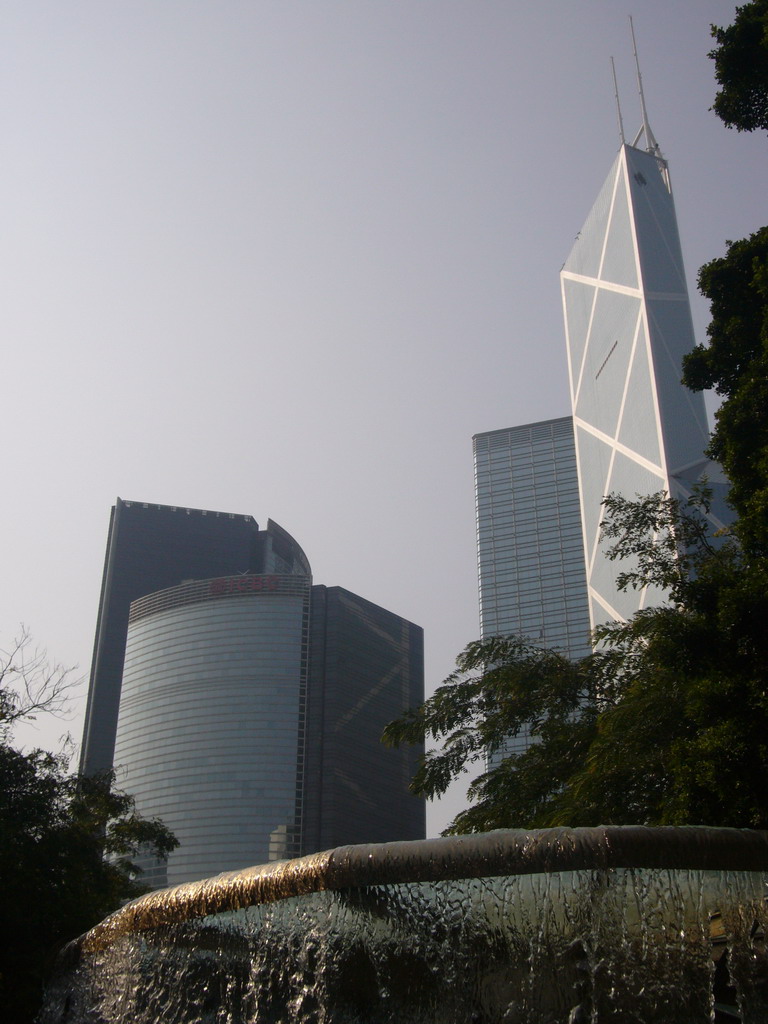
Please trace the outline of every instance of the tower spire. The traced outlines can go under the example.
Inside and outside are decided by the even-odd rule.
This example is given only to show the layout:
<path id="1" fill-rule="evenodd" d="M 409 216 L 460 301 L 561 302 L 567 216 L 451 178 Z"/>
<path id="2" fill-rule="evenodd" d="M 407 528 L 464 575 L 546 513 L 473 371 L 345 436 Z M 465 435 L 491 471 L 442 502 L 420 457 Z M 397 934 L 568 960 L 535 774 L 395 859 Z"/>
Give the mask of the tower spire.
<path id="1" fill-rule="evenodd" d="M 634 140 L 635 147 L 642 136 L 645 136 L 646 151 L 663 160 L 660 148 L 651 130 L 648 118 L 644 95 L 638 55 L 632 18 L 631 14 L 629 17 L 636 68 L 638 88 L 640 99 L 643 123 Z"/>
<path id="2" fill-rule="evenodd" d="M 625 143 L 625 137 L 618 88 L 616 75 L 614 58 L 611 55 L 610 59 L 611 63 L 617 111 L 618 124 L 621 143 L 622 147 Z"/>

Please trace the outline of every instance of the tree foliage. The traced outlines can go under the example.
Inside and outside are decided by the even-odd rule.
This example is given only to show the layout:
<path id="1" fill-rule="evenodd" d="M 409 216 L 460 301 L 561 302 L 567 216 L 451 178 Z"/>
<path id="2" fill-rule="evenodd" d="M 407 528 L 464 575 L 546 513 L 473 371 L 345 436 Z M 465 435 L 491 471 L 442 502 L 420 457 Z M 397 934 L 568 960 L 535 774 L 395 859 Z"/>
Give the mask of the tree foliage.
<path id="1" fill-rule="evenodd" d="M 585 670 L 585 663 L 573 663 L 557 652 L 542 649 L 518 637 L 496 637 L 468 644 L 457 660 L 457 668 L 426 702 L 388 725 L 384 733 L 384 743 L 394 746 L 423 743 L 428 735 L 443 744 L 440 750 L 428 750 L 411 786 L 414 792 L 430 798 L 442 794 L 453 780 L 469 766 L 484 759 L 486 752 L 494 753 L 503 748 L 508 738 L 527 728 L 537 737 L 543 731 L 555 732 L 558 722 L 568 722 L 597 701 L 593 675 Z"/>
<path id="2" fill-rule="evenodd" d="M 711 32 L 718 46 L 708 54 L 715 61 L 715 75 L 720 88 L 712 108 L 727 126 L 744 132 L 762 128 L 768 130 L 768 0 L 755 0 L 737 8 L 734 23 L 725 29 L 712 25 Z"/>
<path id="3" fill-rule="evenodd" d="M 69 774 L 67 755 L 37 750 L 22 752 L 13 748 L 9 729 L 13 723 L 43 711 L 62 711 L 71 672 L 59 665 L 51 665 L 42 651 L 34 649 L 25 630 L 0 662 L 0 892 L 0 935 L 4 936 L 0 956 L 0 1002 L 3 1020 L 12 1024 L 30 1024 L 39 1008 L 44 982 L 62 945 L 82 933 L 130 898 L 143 891 L 132 857 L 145 846 L 165 857 L 178 843 L 162 822 L 141 818 L 131 796 L 115 789 L 112 775 L 85 778 Z"/>
<path id="4" fill-rule="evenodd" d="M 726 255 L 705 265 L 699 272 L 699 288 L 712 304 L 708 346 L 699 345 L 684 360 L 684 383 L 693 390 L 714 388 L 725 400 L 716 414 L 716 423 L 709 450 L 710 456 L 722 464 L 731 482 L 729 500 L 739 517 L 737 532 L 747 551 L 760 555 L 768 554 L 768 371 L 768 226 L 745 239 L 729 243 Z"/>
<path id="5" fill-rule="evenodd" d="M 696 489 L 685 507 L 662 492 L 629 500 L 622 495 L 610 494 L 602 500 L 605 516 L 601 524 L 603 538 L 613 542 L 608 557 L 620 561 L 624 568 L 616 577 L 618 590 L 635 589 L 652 586 L 667 593 L 673 604 L 684 604 L 693 582 L 715 555 L 716 547 L 711 536 L 711 524 L 708 518 L 711 494 L 705 485 Z"/>
<path id="6" fill-rule="evenodd" d="M 596 629 L 594 653 L 575 662 L 515 638 L 494 638 L 470 644 L 459 657 L 456 670 L 423 705 L 388 726 L 383 739 L 391 744 L 439 741 L 441 748 L 428 751 L 411 789 L 430 798 L 443 793 L 452 780 L 528 725 L 534 743 L 481 774 L 470 787 L 471 806 L 457 816 L 447 832 L 483 831 L 492 828 L 611 824 L 700 824 L 768 827 L 768 701 L 766 673 L 768 645 L 764 624 L 768 608 L 765 579 L 731 538 L 715 546 L 706 531 L 706 494 L 684 508 L 660 494 L 633 502 L 615 495 L 606 500 L 611 558 L 634 556 L 636 567 L 623 574 L 622 586 L 642 586 L 652 580 L 670 591 L 672 604 L 640 611 L 628 622 L 610 622 Z"/>

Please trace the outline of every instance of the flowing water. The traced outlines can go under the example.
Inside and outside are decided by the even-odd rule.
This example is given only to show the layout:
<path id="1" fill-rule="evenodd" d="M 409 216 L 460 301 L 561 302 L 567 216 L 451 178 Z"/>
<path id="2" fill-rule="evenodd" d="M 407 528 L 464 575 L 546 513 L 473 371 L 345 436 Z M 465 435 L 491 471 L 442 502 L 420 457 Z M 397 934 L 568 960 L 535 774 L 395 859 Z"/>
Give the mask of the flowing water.
<path id="1" fill-rule="evenodd" d="M 143 898 L 86 935 L 67 951 L 40 1024 L 299 1024 L 578 1024 L 589 1022 L 685 1024 L 715 1020 L 768 1023 L 768 966 L 764 938 L 768 929 L 766 836 L 729 830 L 602 830 L 492 833 L 485 837 L 353 848 L 225 876 Z M 638 850 L 626 841 L 630 831 L 642 837 Z M 683 845 L 669 833 L 689 833 Z M 620 863 L 635 858 L 641 866 Z"/>

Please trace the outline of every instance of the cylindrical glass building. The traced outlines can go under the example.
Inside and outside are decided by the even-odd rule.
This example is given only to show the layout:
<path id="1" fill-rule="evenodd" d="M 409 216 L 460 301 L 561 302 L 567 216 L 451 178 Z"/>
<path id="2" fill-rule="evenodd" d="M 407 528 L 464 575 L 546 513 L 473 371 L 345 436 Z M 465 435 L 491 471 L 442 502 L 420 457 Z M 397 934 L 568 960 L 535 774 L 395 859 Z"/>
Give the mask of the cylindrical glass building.
<path id="1" fill-rule="evenodd" d="M 138 859 L 148 886 L 174 885 L 223 871 L 296 855 L 300 852 L 304 774 L 310 576 L 293 575 L 245 575 L 189 582 L 142 597 L 131 604 L 114 763 L 119 785 L 134 796 L 143 816 L 159 816 L 181 842 L 165 864 L 148 857 Z"/>

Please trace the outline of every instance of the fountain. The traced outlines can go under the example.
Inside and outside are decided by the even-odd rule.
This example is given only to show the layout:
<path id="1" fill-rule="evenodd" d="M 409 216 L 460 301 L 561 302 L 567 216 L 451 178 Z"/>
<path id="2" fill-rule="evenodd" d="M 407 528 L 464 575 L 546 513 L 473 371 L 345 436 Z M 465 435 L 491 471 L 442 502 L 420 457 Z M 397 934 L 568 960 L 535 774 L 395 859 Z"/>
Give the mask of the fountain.
<path id="1" fill-rule="evenodd" d="M 768 1022 L 768 957 L 763 940 L 767 930 L 768 834 L 734 829 L 625 827 L 502 831 L 447 839 L 350 847 L 227 874 L 146 895 L 113 915 L 66 948 L 39 1024 L 386 1024 L 578 1024 L 592 1022 L 684 1024 L 709 1021 Z"/>

